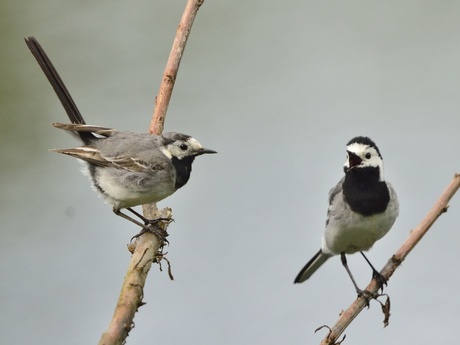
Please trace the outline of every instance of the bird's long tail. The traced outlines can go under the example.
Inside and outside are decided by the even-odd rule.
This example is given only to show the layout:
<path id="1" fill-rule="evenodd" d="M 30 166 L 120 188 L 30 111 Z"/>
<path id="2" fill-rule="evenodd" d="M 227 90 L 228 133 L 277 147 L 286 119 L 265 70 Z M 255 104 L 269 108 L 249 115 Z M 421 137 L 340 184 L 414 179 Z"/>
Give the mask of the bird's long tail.
<path id="1" fill-rule="evenodd" d="M 325 263 L 327 259 L 328 259 L 333 255 L 323 253 L 321 249 L 302 269 L 297 276 L 294 281 L 294 283 L 301 283 L 308 279 L 321 265 Z"/>
<path id="2" fill-rule="evenodd" d="M 70 120 L 74 124 L 86 124 L 80 112 L 74 102 L 70 94 L 55 68 L 42 47 L 34 37 L 31 36 L 24 39 L 25 41 L 53 88 L 62 104 Z M 73 132 L 73 134 L 79 137 L 83 142 L 88 143 L 96 138 L 91 132 Z"/>

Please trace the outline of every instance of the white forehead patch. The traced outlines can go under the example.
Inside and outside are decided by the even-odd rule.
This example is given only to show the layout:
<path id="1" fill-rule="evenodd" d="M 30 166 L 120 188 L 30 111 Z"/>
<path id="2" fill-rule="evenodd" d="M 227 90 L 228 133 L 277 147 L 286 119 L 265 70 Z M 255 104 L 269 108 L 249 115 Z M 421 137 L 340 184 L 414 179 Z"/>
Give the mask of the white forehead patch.
<path id="1" fill-rule="evenodd" d="M 382 159 L 379 154 L 379 153 L 375 148 L 365 144 L 359 143 L 353 143 L 347 146 L 347 151 L 351 152 L 358 156 L 362 161 L 357 168 L 362 167 L 360 168 L 369 167 L 378 167 L 380 171 L 380 180 L 383 181 L 384 179 L 383 163 Z M 345 163 L 345 167 L 349 167 L 348 155 Z M 370 153 L 370 157 L 368 158 L 365 156 L 369 156 Z"/>
<path id="2" fill-rule="evenodd" d="M 202 145 L 195 139 L 191 137 L 187 141 L 190 145 L 193 151 L 197 151 L 201 149 L 202 149 Z"/>
<path id="3" fill-rule="evenodd" d="M 347 149 L 348 151 L 352 152 L 361 157 L 361 154 L 370 148 L 369 146 L 361 143 L 353 143 L 349 145 L 348 144 Z M 376 153 L 375 149 L 374 150 Z"/>

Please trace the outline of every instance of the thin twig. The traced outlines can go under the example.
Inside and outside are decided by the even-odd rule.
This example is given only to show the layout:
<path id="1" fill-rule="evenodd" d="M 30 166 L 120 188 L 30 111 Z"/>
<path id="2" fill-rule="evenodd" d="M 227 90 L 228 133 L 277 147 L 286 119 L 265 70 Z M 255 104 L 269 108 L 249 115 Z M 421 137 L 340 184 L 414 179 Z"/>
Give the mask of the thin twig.
<path id="1" fill-rule="evenodd" d="M 456 174 L 451 182 L 430 211 L 415 229 L 411 231 L 410 235 L 398 250 L 389 260 L 380 272 L 388 281 L 396 269 L 405 259 L 410 252 L 422 238 L 441 214 L 447 211 L 449 201 L 460 187 L 460 174 Z M 342 312 L 336 324 L 330 329 L 330 333 L 322 340 L 321 345 L 330 345 L 335 344 L 337 340 L 340 336 L 359 313 L 366 307 L 369 302 L 368 297 L 364 295 L 354 301 L 348 309 Z M 366 288 L 372 297 L 378 292 L 379 286 L 374 278 Z"/>
<path id="2" fill-rule="evenodd" d="M 155 109 L 153 114 L 151 123 L 148 131 L 153 134 L 161 134 L 163 130 L 165 118 L 168 107 L 180 64 L 184 49 L 196 15 L 204 0 L 189 0 L 186 5 L 179 25 L 176 34 L 164 73 L 160 89 L 155 101 Z"/>
<path id="3" fill-rule="evenodd" d="M 107 330 L 100 339 L 99 345 L 108 345 L 123 344 L 134 324 L 133 322 L 134 316 L 139 307 L 143 305 L 143 290 L 146 278 L 151 266 L 152 262 L 158 258 L 164 243 L 153 234 L 145 233 L 136 240 L 135 247 L 112 320 Z M 188 0 L 179 24 L 157 97 L 155 103 L 155 109 L 149 130 L 150 134 L 162 134 L 165 118 L 167 110 L 183 53 L 191 28 L 197 12 L 204 0 Z M 155 204 L 143 205 L 144 216 L 150 219 L 170 217 L 170 209 L 165 209 L 159 212 Z"/>

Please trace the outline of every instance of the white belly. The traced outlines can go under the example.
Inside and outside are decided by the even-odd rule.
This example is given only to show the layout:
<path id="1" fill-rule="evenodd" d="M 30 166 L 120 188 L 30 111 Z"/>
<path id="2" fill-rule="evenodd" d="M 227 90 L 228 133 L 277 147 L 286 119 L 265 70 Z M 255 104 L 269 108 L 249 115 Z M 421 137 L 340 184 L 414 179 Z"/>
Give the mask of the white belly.
<path id="1" fill-rule="evenodd" d="M 359 251 L 365 251 L 370 249 L 376 241 L 383 237 L 390 229 L 394 221 L 388 218 L 385 213 L 384 214 L 365 217 L 358 215 L 346 226 L 341 225 L 336 222 L 330 221 L 329 225 L 326 229 L 323 239 L 323 246 L 326 251 L 336 255 L 343 253 L 350 254 Z"/>

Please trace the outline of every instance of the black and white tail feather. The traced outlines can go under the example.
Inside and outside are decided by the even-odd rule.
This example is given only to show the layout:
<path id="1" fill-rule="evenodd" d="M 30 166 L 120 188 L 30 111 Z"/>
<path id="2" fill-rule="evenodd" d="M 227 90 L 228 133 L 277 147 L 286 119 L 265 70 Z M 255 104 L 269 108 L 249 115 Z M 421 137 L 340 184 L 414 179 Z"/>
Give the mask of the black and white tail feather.
<path id="1" fill-rule="evenodd" d="M 342 262 L 350 276 L 357 292 L 361 292 L 353 278 L 347 264 L 345 255 L 360 252 L 371 266 L 374 275 L 379 281 L 382 287 L 385 282 L 384 278 L 377 272 L 364 255 L 363 251 L 369 250 L 377 240 L 381 239 L 391 228 L 399 213 L 399 205 L 396 193 L 390 183 L 386 182 L 384 178 L 383 159 L 375 143 L 367 137 L 360 136 L 352 139 L 347 143 L 347 157 L 344 167 L 345 175 L 329 193 L 329 206 L 327 214 L 326 228 L 323 236 L 321 249 L 315 255 L 302 269 L 295 279 L 294 283 L 300 283 L 306 280 L 330 258 L 335 255 L 341 255 Z"/>
<path id="2" fill-rule="evenodd" d="M 56 149 L 52 151 L 68 155 L 85 162 L 85 174 L 90 178 L 94 189 L 105 201 L 113 206 L 113 211 L 118 215 L 142 227 L 152 222 L 130 208 L 137 205 L 157 202 L 169 196 L 188 182 L 192 168 L 192 163 L 197 156 L 204 154 L 216 153 L 216 151 L 204 148 L 197 140 L 186 134 L 171 132 L 160 135 L 153 135 L 146 133 L 124 132 L 106 127 L 91 125 L 87 125 L 65 85 L 47 55 L 34 37 L 27 37 L 25 41 L 55 91 L 65 110 L 70 120 L 71 124 L 51 123 L 56 128 L 66 130 L 83 142 L 83 146 L 67 149 Z M 143 224 L 121 212 L 124 207 L 143 220 Z"/>

